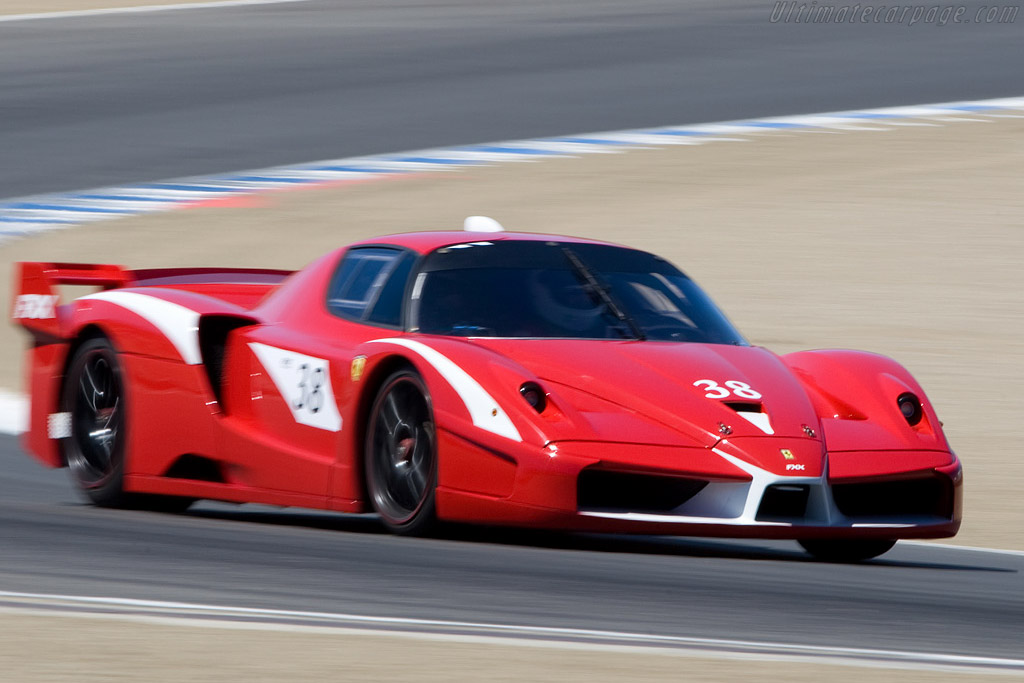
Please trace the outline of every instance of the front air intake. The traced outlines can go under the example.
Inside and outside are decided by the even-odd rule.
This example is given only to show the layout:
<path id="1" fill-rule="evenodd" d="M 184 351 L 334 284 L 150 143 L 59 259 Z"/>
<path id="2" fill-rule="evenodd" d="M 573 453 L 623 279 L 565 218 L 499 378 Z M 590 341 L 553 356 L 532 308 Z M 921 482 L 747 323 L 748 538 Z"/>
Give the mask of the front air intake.
<path id="1" fill-rule="evenodd" d="M 578 510 L 627 512 L 668 513 L 681 506 L 702 490 L 709 483 L 704 480 L 649 474 L 645 474 L 596 469 L 584 469 L 579 476 L 577 484 Z"/>
<path id="2" fill-rule="evenodd" d="M 791 521 L 803 519 L 805 515 L 811 487 L 806 485 L 778 484 L 767 487 L 764 494 L 756 516 L 756 521 Z"/>
<path id="3" fill-rule="evenodd" d="M 833 484 L 833 495 L 836 505 L 842 514 L 851 518 L 891 518 L 927 516 L 952 519 L 954 502 L 953 484 L 949 479 L 933 476 L 919 478 L 879 482 L 839 484 Z"/>

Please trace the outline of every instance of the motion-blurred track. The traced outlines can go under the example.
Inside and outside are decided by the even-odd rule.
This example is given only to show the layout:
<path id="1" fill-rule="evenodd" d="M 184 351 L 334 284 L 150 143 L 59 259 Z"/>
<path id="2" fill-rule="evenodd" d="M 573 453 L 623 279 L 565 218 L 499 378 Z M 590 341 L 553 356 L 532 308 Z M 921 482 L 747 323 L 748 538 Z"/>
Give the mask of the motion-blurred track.
<path id="1" fill-rule="evenodd" d="M 1018 69 L 1022 18 L 1012 24 L 887 25 L 882 23 L 801 24 L 770 21 L 774 2 L 767 0 L 582 0 L 497 2 L 416 0 L 392 5 L 368 0 L 327 0 L 302 3 L 0 23 L 0 198 L 341 157 L 497 140 L 796 113 L 1019 95 L 1024 89 L 1024 72 Z M 970 0 L 968 16 L 986 3 Z"/>
<path id="2" fill-rule="evenodd" d="M 900 545 L 881 559 L 860 566 L 810 562 L 794 544 L 598 536 L 557 536 L 489 530 L 461 531 L 441 540 L 390 537 L 372 518 L 204 504 L 183 516 L 99 509 L 79 504 L 62 472 L 46 471 L 24 457 L 11 437 L 0 437 L 0 531 L 3 535 L 1 590 L 204 603 L 245 607 L 644 633 L 1009 658 L 1020 658 L 1024 626 L 1024 556 Z"/>

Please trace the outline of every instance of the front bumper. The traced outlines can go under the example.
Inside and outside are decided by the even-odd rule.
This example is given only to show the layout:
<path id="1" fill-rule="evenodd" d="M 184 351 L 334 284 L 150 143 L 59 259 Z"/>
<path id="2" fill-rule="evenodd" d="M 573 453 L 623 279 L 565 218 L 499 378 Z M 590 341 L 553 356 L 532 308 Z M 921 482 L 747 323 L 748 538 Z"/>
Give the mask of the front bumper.
<path id="1" fill-rule="evenodd" d="M 827 455 L 820 476 L 795 476 L 774 474 L 718 449 L 683 449 L 643 446 L 644 458 L 622 457 L 637 447 L 624 444 L 573 443 L 540 450 L 517 444 L 519 453 L 503 451 L 509 479 L 501 494 L 446 485 L 443 475 L 438 493 L 438 513 L 445 519 L 482 523 L 583 531 L 700 536 L 778 538 L 941 538 L 956 535 L 960 525 L 962 506 L 962 468 L 956 456 L 948 452 L 924 459 L 933 465 L 904 472 L 898 466 L 849 479 L 830 476 Z M 674 451 L 676 467 L 652 467 L 652 450 Z M 587 473 L 604 472 L 601 492 L 586 488 Z M 666 482 L 646 489 L 635 482 L 644 480 Z M 494 448 L 480 451 L 480 458 L 495 458 Z M 461 458 L 467 466 L 475 457 L 465 451 Z M 718 462 L 707 468 L 709 454 Z"/>

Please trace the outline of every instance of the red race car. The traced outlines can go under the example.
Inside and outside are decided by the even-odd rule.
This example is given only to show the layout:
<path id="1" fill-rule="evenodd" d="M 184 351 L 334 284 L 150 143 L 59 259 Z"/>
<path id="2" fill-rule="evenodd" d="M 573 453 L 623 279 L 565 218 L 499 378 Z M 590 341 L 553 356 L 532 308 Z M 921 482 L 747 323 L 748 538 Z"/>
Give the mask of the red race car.
<path id="1" fill-rule="evenodd" d="M 797 539 L 813 556 L 851 561 L 879 555 L 900 539 L 953 536 L 961 519 L 961 468 L 922 389 L 904 368 L 886 357 L 855 351 L 809 351 L 780 356 L 748 343 L 692 280 L 659 256 L 620 246 L 561 236 L 507 233 L 491 220 L 475 216 L 464 231 L 403 234 L 361 242 L 328 254 L 300 271 L 213 269 L 126 270 L 114 265 L 23 263 L 12 315 L 33 336 L 27 359 L 32 411 L 25 446 L 47 466 L 69 467 L 75 484 L 97 505 L 185 508 L 196 498 L 375 513 L 396 533 L 424 533 L 437 520 L 587 531 Z M 61 305 L 58 285 L 95 285 L 98 291 Z"/>

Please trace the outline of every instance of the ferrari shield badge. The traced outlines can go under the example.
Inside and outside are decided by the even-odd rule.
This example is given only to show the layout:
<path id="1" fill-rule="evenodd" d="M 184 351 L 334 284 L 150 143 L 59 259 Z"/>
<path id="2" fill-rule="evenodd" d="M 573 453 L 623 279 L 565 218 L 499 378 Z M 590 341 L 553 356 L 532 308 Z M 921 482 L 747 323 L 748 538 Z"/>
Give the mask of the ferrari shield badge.
<path id="1" fill-rule="evenodd" d="M 364 370 L 366 362 L 366 356 L 360 355 L 353 358 L 351 365 L 351 380 L 356 383 L 360 380 Z"/>
<path id="2" fill-rule="evenodd" d="M 794 460 L 795 456 L 790 449 L 779 449 L 782 455 L 785 460 Z"/>

